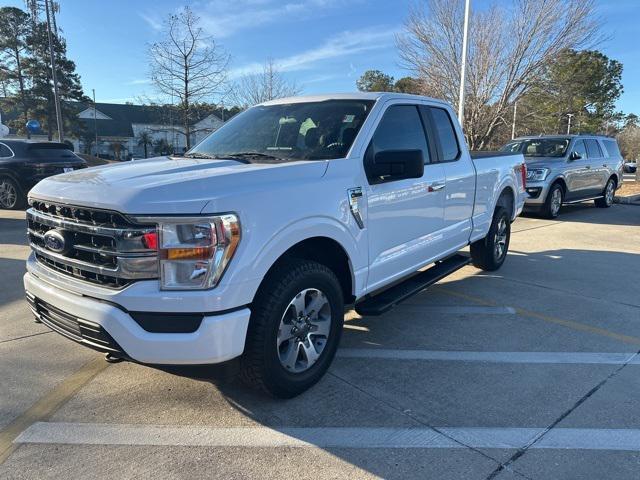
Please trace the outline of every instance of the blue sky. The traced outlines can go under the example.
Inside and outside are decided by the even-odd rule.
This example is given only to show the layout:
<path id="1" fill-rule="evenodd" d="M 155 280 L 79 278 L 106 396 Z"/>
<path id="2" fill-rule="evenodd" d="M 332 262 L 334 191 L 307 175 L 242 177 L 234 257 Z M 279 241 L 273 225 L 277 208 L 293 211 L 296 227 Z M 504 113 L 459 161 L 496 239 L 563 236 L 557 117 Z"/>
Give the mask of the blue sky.
<path id="1" fill-rule="evenodd" d="M 253 71 L 271 57 L 280 64 L 287 76 L 302 88 L 304 93 L 315 93 L 355 90 L 355 80 L 367 69 L 380 69 L 398 78 L 407 74 L 400 66 L 393 36 L 401 30 L 412 0 L 201 0 L 189 1 L 149 0 L 59 0 L 62 9 L 57 22 L 63 28 L 68 44 L 68 55 L 76 62 L 86 94 L 95 88 L 98 101 L 120 103 L 155 94 L 148 80 L 146 45 L 159 38 L 162 18 L 187 3 L 201 16 L 204 28 L 232 55 L 231 76 Z M 637 24 L 640 13 L 640 0 L 596 0 L 598 13 L 603 21 L 603 33 L 609 38 L 598 47 L 608 55 L 624 63 L 623 83 L 626 90 L 617 105 L 623 111 L 640 113 L 640 29 Z M 471 0 L 476 9 L 488 5 L 488 0 Z M 6 0 L 2 3 L 23 7 L 22 0 Z"/>

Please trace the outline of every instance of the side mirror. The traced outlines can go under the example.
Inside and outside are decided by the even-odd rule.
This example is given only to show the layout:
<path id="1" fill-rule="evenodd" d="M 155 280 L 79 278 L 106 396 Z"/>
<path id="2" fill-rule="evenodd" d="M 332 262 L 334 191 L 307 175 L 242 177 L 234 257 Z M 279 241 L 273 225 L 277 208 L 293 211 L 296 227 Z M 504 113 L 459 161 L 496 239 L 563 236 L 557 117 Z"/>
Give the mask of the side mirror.
<path id="1" fill-rule="evenodd" d="M 424 158 L 421 150 L 417 149 L 415 150 L 390 150 L 380 151 L 376 153 L 366 167 L 367 174 L 370 180 L 374 183 L 379 183 L 411 178 L 419 178 L 423 176 L 424 170 Z"/>
<path id="2" fill-rule="evenodd" d="M 578 152 L 574 151 L 569 155 L 569 160 L 572 161 L 578 160 L 582 158 L 582 157 Z"/>

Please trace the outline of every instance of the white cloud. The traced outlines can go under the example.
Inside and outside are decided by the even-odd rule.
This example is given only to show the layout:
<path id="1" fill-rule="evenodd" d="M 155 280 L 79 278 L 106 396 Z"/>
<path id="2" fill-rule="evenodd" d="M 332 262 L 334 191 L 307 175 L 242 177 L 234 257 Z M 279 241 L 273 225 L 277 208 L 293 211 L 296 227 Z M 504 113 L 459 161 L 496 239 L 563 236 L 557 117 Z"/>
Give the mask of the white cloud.
<path id="1" fill-rule="evenodd" d="M 331 37 L 320 46 L 286 57 L 275 59 L 274 62 L 281 71 L 296 71 L 311 68 L 318 62 L 346 56 L 360 54 L 364 52 L 387 47 L 393 44 L 396 30 L 385 27 L 358 30 L 341 32 Z M 229 72 L 230 79 L 261 72 L 263 68 L 263 63 L 257 62 L 252 62 L 233 69 Z"/>
<path id="2" fill-rule="evenodd" d="M 161 30 L 163 26 L 162 21 L 161 19 L 160 19 L 155 15 L 144 13 L 139 13 L 139 15 L 153 30 L 157 31 Z"/>
<path id="3" fill-rule="evenodd" d="M 127 85 L 144 85 L 152 83 L 150 79 L 146 79 L 142 78 L 144 79 L 134 79 L 127 83 Z"/>
<path id="4" fill-rule="evenodd" d="M 334 9 L 342 5 L 353 3 L 346 0 L 296 0 L 292 1 L 266 0 L 236 0 L 232 2 L 228 0 L 209 0 L 200 4 L 197 13 L 201 18 L 203 29 L 215 38 L 221 38 L 230 36 L 239 31 L 248 29 L 293 18 L 297 19 L 322 16 L 330 9 Z"/>

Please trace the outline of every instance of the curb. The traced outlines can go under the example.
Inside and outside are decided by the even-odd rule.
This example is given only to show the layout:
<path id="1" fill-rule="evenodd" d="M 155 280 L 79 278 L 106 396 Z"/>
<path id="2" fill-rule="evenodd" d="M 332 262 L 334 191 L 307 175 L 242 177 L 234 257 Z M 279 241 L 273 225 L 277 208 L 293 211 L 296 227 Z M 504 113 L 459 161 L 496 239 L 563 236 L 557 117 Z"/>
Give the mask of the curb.
<path id="1" fill-rule="evenodd" d="M 625 204 L 635 204 L 639 202 L 640 202 L 640 194 L 634 194 L 636 195 L 619 196 L 615 196 L 614 199 L 614 203 Z"/>

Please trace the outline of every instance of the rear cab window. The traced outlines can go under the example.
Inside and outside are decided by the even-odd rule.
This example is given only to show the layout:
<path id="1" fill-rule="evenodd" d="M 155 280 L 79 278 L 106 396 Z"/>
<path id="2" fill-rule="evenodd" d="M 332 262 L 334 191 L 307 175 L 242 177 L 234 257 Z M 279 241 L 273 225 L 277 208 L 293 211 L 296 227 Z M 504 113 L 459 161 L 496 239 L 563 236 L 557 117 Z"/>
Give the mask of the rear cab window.
<path id="1" fill-rule="evenodd" d="M 440 149 L 439 153 L 441 161 L 446 162 L 454 161 L 458 159 L 460 155 L 460 149 L 457 137 L 450 115 L 445 109 L 434 107 L 429 107 L 434 130 Z"/>

